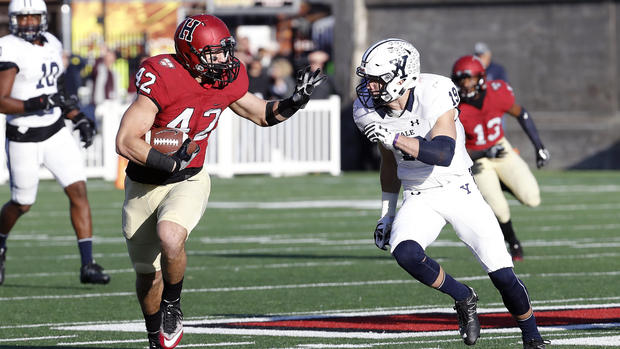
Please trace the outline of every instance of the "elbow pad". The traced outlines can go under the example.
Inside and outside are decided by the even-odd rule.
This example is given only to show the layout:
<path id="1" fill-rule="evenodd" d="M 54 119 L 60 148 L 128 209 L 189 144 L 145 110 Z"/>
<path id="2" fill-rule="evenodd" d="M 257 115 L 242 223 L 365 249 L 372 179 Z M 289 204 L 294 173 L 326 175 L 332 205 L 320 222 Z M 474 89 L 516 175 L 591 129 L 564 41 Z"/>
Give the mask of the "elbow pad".
<path id="1" fill-rule="evenodd" d="M 419 150 L 417 160 L 421 161 L 427 164 L 447 167 L 450 165 L 454 155 L 455 149 L 455 141 L 453 138 L 446 136 L 435 136 L 430 142 L 425 140 L 424 138 L 418 137 L 419 141 Z"/>

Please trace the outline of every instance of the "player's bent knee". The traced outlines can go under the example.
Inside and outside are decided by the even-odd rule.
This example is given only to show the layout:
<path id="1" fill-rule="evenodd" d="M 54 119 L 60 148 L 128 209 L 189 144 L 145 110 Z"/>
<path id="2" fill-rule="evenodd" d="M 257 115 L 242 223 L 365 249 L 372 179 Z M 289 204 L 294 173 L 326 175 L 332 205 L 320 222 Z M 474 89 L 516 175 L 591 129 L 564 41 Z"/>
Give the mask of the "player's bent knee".
<path id="1" fill-rule="evenodd" d="M 30 209 L 32 205 L 30 204 L 21 204 L 15 201 L 10 201 L 10 205 L 13 206 L 19 215 L 22 215 L 28 212 Z"/>
<path id="2" fill-rule="evenodd" d="M 441 269 L 437 262 L 426 256 L 424 250 L 417 242 L 411 240 L 407 240 L 398 244 L 394 250 L 393 255 L 399 265 L 413 277 L 428 286 L 432 286 L 435 281 L 436 281 Z"/>
<path id="3" fill-rule="evenodd" d="M 406 240 L 399 243 L 394 250 L 393 255 L 399 264 L 409 264 L 413 263 L 417 264 L 422 262 L 426 256 L 421 246 L 416 242 L 412 240 Z"/>
<path id="4" fill-rule="evenodd" d="M 540 195 L 538 194 L 532 194 L 528 195 L 524 195 L 522 203 L 525 205 L 529 207 L 536 207 L 540 205 L 541 201 Z"/>

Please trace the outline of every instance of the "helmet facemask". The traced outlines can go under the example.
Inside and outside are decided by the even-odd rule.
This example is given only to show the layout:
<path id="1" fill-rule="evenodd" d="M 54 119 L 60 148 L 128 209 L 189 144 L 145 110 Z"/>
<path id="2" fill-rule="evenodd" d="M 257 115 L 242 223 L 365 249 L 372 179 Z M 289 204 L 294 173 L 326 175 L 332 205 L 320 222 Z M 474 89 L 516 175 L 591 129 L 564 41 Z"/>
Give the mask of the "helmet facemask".
<path id="1" fill-rule="evenodd" d="M 45 12 L 37 11 L 22 11 L 9 14 L 9 30 L 12 34 L 30 42 L 34 41 L 43 35 L 43 32 L 47 31 L 47 17 Z M 19 26 L 18 22 L 18 16 L 25 16 L 28 15 L 40 15 L 40 20 L 38 25 L 23 26 Z"/>
<path id="2" fill-rule="evenodd" d="M 222 39 L 220 45 L 208 45 L 200 50 L 196 50 L 193 46 L 190 45 L 191 52 L 198 57 L 200 63 L 196 64 L 193 68 L 199 75 L 205 78 L 207 83 L 211 83 L 216 88 L 222 88 L 235 80 L 238 75 L 240 67 L 240 60 L 234 56 L 236 43 L 233 37 Z M 224 61 L 217 61 L 220 55 L 224 55 Z"/>

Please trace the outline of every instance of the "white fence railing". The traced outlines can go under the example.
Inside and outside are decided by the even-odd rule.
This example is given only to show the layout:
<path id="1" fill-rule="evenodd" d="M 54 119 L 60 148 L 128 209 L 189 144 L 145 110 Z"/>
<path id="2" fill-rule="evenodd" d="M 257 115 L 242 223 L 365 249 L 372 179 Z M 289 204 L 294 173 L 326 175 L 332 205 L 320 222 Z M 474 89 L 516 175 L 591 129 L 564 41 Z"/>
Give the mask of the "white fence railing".
<path id="1" fill-rule="evenodd" d="M 325 100 L 312 100 L 290 120 L 272 127 L 263 128 L 235 115 L 229 108 L 220 117 L 218 126 L 211 136 L 207 150 L 205 166 L 211 175 L 223 177 L 231 177 L 238 174 L 268 174 L 274 176 L 320 172 L 325 172 L 335 175 L 340 174 L 340 98 L 335 95 Z M 115 139 L 120 119 L 128 105 L 110 101 L 106 101 L 97 107 L 95 114 L 98 121 L 99 129 L 92 146 L 84 150 L 87 173 L 88 177 L 102 178 L 106 180 L 114 180 L 117 175 L 118 157 L 115 151 Z M 6 166 L 6 152 L 0 152 L 0 183 L 7 182 L 9 175 Z M 42 167 L 39 172 L 39 178 L 46 179 L 53 178 L 52 174 L 46 169 Z M 5 140 L 5 124 L 3 115 L 0 121 L 0 139 Z M 76 141 L 80 140 L 75 132 Z"/>

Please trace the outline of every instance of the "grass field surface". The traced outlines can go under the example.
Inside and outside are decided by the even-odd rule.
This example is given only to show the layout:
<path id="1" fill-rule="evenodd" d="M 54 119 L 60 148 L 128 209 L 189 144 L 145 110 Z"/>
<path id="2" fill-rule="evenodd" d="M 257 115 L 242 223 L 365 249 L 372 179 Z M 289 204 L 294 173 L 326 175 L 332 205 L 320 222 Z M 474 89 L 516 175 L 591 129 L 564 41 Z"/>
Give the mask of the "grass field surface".
<path id="1" fill-rule="evenodd" d="M 375 248 L 372 235 L 380 209 L 380 191 L 377 172 L 363 172 L 339 176 L 317 175 L 276 178 L 261 176 L 242 176 L 230 179 L 212 178 L 212 193 L 206 214 L 187 242 L 188 263 L 182 299 L 186 332 L 179 348 L 464 348 L 458 334 L 452 298 L 418 283 L 402 270 L 388 253 Z M 60 187 L 53 181 L 41 181 L 36 204 L 18 222 L 9 236 L 5 283 L 0 288 L 0 348 L 147 348 L 142 316 L 134 293 L 134 276 L 120 229 L 123 194 L 107 181 L 88 180 L 95 235 L 94 256 L 113 278 L 105 287 L 79 284 L 79 253 L 68 215 L 68 202 Z M 553 342 L 550 348 L 599 348 L 620 347 L 620 172 L 606 171 L 570 172 L 537 171 L 543 202 L 539 208 L 525 208 L 510 196 L 512 220 L 525 249 L 525 260 L 516 264 L 515 271 L 528 287 L 543 336 Z M 447 226 L 426 253 L 440 262 L 446 271 L 475 288 L 480 296 L 479 310 L 484 330 L 475 348 L 521 348 L 520 332 L 505 310 L 498 293 L 469 250 L 456 237 L 452 228 Z M 3 200 L 9 200 L 8 184 L 0 188 Z"/>

